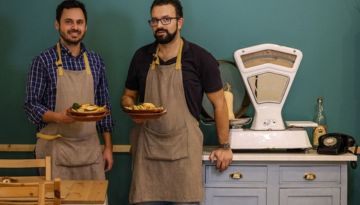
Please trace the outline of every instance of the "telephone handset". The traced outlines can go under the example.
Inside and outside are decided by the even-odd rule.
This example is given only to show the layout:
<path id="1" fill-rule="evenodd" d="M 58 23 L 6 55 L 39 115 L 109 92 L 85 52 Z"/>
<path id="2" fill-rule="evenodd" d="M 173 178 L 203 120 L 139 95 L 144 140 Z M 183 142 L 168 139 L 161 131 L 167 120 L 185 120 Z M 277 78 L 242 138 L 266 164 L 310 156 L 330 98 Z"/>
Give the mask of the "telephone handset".
<path id="1" fill-rule="evenodd" d="M 319 137 L 319 145 L 317 151 L 318 154 L 324 154 L 335 155 L 344 154 L 348 152 L 348 148 L 354 146 L 356 143 L 354 154 L 358 153 L 357 152 L 358 145 L 357 145 L 354 138 L 348 135 L 340 133 L 329 133 Z M 351 166 L 355 169 L 357 165 L 356 166 L 356 162 L 351 162 Z"/>

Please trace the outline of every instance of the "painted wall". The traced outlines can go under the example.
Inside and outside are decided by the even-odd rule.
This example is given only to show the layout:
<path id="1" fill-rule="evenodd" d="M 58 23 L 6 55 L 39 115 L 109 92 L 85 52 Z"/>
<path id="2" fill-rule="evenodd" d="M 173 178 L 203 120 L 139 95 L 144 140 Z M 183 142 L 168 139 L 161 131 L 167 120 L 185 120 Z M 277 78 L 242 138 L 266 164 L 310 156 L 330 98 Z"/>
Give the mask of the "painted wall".
<path id="1" fill-rule="evenodd" d="M 352 135 L 360 142 L 359 113 L 359 97 L 357 88 L 360 84 L 356 79 L 360 73 L 360 0 L 267 0 L 228 0 L 222 1 L 212 0 L 183 1 L 185 23 L 180 34 L 187 39 L 203 47 L 213 54 L 216 59 L 233 60 L 234 50 L 264 43 L 272 43 L 300 49 L 304 56 L 296 77 L 283 109 L 283 120 L 312 120 L 316 104 L 316 99 L 321 96 L 324 100 L 324 106 L 329 132 L 339 132 Z M 30 123 L 22 110 L 29 64 L 35 55 L 52 46 L 58 41 L 59 35 L 54 25 L 56 6 L 62 1 L 34 0 L 0 0 L 0 60 L 1 66 L 0 83 L 1 105 L 0 122 L 0 144 L 32 144 L 36 142 L 34 125 Z M 121 110 L 119 105 L 129 64 L 133 54 L 138 48 L 153 41 L 152 31 L 147 21 L 150 17 L 151 0 L 106 0 L 102 1 L 84 0 L 88 11 L 88 29 L 84 42 L 88 49 L 95 51 L 101 55 L 105 61 L 114 119 L 116 123 L 113 139 L 114 144 L 129 144 L 128 134 L 133 123 Z M 107 173 L 110 184 L 108 193 L 111 204 L 128 204 L 128 196 L 131 174 L 131 156 L 126 153 L 114 153 L 115 164 L 111 172 Z M 360 199 L 360 184 L 355 182 L 360 180 L 360 169 L 355 170 L 349 169 L 349 205 L 355 205 Z M 212 126 L 201 126 L 205 136 L 204 145 L 216 145 L 216 129 Z M 33 153 L 7 153 L 1 152 L 0 158 L 31 158 Z M 249 116 L 254 114 L 251 106 L 245 114 Z M 7 175 L 6 171 L 0 170 L 0 175 Z"/>

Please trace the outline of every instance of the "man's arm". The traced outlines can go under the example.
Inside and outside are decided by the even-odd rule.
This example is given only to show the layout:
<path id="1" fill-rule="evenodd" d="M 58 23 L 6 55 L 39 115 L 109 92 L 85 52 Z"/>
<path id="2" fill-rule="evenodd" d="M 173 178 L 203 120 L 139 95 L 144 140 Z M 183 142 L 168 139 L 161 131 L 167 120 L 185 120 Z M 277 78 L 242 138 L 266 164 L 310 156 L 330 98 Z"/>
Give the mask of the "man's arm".
<path id="1" fill-rule="evenodd" d="M 75 121 L 76 120 L 68 115 L 67 114 L 67 108 L 62 111 L 58 113 L 49 110 L 44 113 L 43 117 L 42 122 L 46 122 L 63 123 L 74 123 Z"/>
<path id="2" fill-rule="evenodd" d="M 138 91 L 134 90 L 132 90 L 125 88 L 124 92 L 121 99 L 121 106 L 124 111 L 125 111 L 125 107 L 132 107 L 135 103 L 137 101 Z"/>
<path id="3" fill-rule="evenodd" d="M 27 78 L 26 93 L 24 105 L 24 109 L 25 113 L 30 121 L 35 124 L 41 124 L 44 116 L 45 112 L 49 111 L 50 109 L 41 103 L 42 98 L 43 98 L 47 88 L 46 83 L 47 79 L 46 78 L 46 72 L 47 68 L 43 59 L 39 54 L 31 61 L 28 76 Z"/>
<path id="4" fill-rule="evenodd" d="M 111 115 L 109 115 L 96 123 L 97 130 L 101 133 L 103 139 L 104 145 L 104 149 L 102 154 L 103 156 L 104 167 L 104 171 L 107 172 L 111 170 L 114 163 L 113 156 L 113 148 L 111 132 L 113 131 L 115 123 Z M 94 101 L 95 104 L 101 106 L 106 106 L 110 112 L 112 111 L 109 94 L 108 90 L 108 86 L 105 69 L 105 65 L 102 58 L 96 54 L 93 58 L 100 62 L 99 73 L 98 72 L 99 78 L 98 86 L 96 90 Z"/>
<path id="5" fill-rule="evenodd" d="M 111 136 L 111 132 L 103 132 L 102 135 L 104 142 L 104 147 L 105 147 L 103 152 L 103 156 L 104 166 L 105 164 L 104 170 L 105 172 L 110 171 L 112 167 L 114 162 L 113 157 L 113 146 Z"/>
<path id="6" fill-rule="evenodd" d="M 214 108 L 214 112 L 215 122 L 217 130 L 219 144 L 229 143 L 229 120 L 227 104 L 225 99 L 223 90 L 222 89 L 216 92 L 206 94 L 208 98 L 212 104 Z M 221 148 L 217 148 L 219 149 L 213 151 L 209 157 L 212 164 L 214 161 L 214 156 L 217 159 L 216 168 L 221 170 L 221 172 L 227 169 L 227 167 L 232 163 L 233 154 L 231 149 L 225 150 Z"/>

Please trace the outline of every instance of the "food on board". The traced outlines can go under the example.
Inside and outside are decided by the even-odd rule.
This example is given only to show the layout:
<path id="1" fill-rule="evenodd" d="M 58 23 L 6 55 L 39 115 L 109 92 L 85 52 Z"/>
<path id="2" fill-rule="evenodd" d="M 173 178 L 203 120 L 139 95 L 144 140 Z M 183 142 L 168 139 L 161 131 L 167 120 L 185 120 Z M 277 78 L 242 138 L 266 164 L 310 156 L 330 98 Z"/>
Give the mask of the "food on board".
<path id="1" fill-rule="evenodd" d="M 76 111 L 78 109 L 82 106 L 81 105 L 77 103 L 74 103 L 72 106 L 72 110 Z"/>
<path id="2" fill-rule="evenodd" d="M 143 103 L 139 105 L 135 105 L 131 107 L 125 107 L 125 109 L 130 110 L 148 110 L 151 111 L 149 110 L 153 111 L 154 110 L 161 111 L 165 109 L 162 107 L 157 107 L 152 103 Z"/>
<path id="3" fill-rule="evenodd" d="M 75 102 L 71 108 L 72 111 L 82 113 L 98 113 L 105 112 L 106 110 L 106 105 L 101 107 L 97 105 L 92 105 L 88 103 L 84 103 L 80 105 L 81 104 L 76 103 Z"/>

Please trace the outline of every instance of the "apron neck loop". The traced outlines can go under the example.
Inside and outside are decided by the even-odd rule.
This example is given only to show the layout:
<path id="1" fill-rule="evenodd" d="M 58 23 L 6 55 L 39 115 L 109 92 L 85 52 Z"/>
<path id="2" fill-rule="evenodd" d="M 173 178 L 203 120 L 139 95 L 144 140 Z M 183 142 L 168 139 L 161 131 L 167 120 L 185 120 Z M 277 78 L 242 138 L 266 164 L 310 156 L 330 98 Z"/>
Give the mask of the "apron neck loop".
<path id="1" fill-rule="evenodd" d="M 160 47 L 159 48 L 159 44 L 156 49 L 156 52 L 154 56 L 154 60 L 152 62 L 151 66 L 151 70 L 155 69 L 155 66 L 160 64 L 158 55 Z"/>
<path id="2" fill-rule="evenodd" d="M 62 61 L 61 58 L 61 51 L 59 41 L 57 44 L 57 51 L 59 60 L 56 62 L 54 63 L 57 65 L 58 69 L 58 75 L 61 76 L 63 75 Z M 89 64 L 88 58 L 87 57 L 86 52 L 84 52 L 83 55 L 85 66 L 85 70 L 86 68 L 87 75 L 91 75 L 91 70 Z"/>
<path id="3" fill-rule="evenodd" d="M 181 39 L 180 38 L 181 42 L 180 40 L 180 45 L 177 56 L 176 65 L 176 70 L 180 70 L 181 68 L 181 60 L 183 44 L 183 40 Z M 154 56 L 154 60 L 152 62 L 151 66 L 151 70 L 155 69 L 155 66 L 160 64 L 159 59 L 158 52 L 159 54 L 159 50 L 160 48 L 158 44 L 155 55 Z"/>

